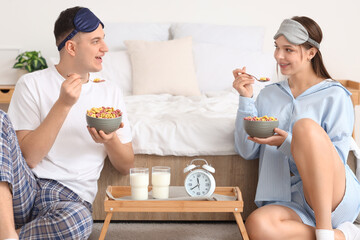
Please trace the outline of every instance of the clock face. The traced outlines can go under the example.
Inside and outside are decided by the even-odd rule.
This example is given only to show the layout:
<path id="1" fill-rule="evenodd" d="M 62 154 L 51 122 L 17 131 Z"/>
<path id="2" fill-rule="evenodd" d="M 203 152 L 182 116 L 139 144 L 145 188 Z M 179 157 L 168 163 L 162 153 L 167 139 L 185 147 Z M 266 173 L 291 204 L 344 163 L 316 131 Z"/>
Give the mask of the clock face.
<path id="1" fill-rule="evenodd" d="M 202 170 L 194 170 L 188 174 L 185 180 L 185 188 L 187 192 L 190 196 L 197 197 L 206 196 L 210 196 L 213 192 L 215 188 L 215 181 L 212 175 Z"/>

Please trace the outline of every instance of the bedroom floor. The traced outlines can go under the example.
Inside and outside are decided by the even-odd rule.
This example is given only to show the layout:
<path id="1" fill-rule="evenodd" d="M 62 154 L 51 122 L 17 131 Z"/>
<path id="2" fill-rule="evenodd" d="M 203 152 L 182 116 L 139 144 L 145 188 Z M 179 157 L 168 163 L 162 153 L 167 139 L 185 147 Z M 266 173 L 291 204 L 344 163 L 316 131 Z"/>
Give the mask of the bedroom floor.
<path id="1" fill-rule="evenodd" d="M 111 223 L 105 238 L 111 240 L 119 239 L 119 235 L 124 240 L 160 240 L 164 239 L 181 240 L 237 240 L 242 239 L 238 228 L 236 222 L 213 222 L 207 223 L 203 222 L 185 223 L 181 223 L 177 222 L 173 223 L 169 223 L 163 222 L 159 223 L 149 222 L 123 222 L 119 223 Z M 90 240 L 97 240 L 99 237 L 103 223 L 95 223 L 93 227 L 93 231 L 89 239 Z M 360 228 L 360 224 L 356 226 Z"/>
<path id="2" fill-rule="evenodd" d="M 238 228 L 236 222 L 225 222 L 213 223 L 215 222 L 207 223 L 202 222 L 188 223 L 184 223 L 178 222 L 172 223 L 160 222 L 162 223 L 147 222 L 141 222 L 137 223 L 133 222 L 123 222 L 121 223 L 111 223 L 110 225 L 105 239 L 119 239 L 119 235 L 123 240 L 156 240 L 158 239 L 185 240 L 237 240 L 242 239 Z M 89 240 L 94 240 L 99 238 L 103 223 L 95 223 Z"/>

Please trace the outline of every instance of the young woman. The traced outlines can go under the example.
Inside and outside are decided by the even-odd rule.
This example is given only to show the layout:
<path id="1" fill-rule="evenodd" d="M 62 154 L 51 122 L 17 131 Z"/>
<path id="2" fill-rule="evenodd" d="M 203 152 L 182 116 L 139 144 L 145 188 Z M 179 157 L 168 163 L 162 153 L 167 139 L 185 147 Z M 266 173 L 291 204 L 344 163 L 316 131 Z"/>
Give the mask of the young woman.
<path id="1" fill-rule="evenodd" d="M 250 239 L 270 240 L 275 239 L 318 239 L 360 239 L 360 230 L 352 224 L 360 211 L 360 184 L 346 162 L 354 123 L 354 114 L 349 92 L 339 83 L 331 79 L 323 63 L 320 51 L 320 43 L 322 39 L 322 32 L 318 24 L 308 17 L 295 17 L 284 20 L 275 36 L 275 49 L 274 56 L 281 73 L 288 78 L 284 81 L 272 84 L 264 88 L 255 101 L 252 97 L 252 86 L 254 79 L 247 75 L 246 68 L 233 70 L 234 78 L 233 86 L 240 94 L 239 105 L 236 122 L 235 139 L 237 152 L 246 159 L 260 158 L 258 186 L 255 201 L 259 208 L 248 217 L 246 224 Z M 272 116 L 279 119 L 279 127 L 275 129 L 275 135 L 267 138 L 250 138 L 243 129 L 243 118 L 249 116 L 264 116 Z"/>

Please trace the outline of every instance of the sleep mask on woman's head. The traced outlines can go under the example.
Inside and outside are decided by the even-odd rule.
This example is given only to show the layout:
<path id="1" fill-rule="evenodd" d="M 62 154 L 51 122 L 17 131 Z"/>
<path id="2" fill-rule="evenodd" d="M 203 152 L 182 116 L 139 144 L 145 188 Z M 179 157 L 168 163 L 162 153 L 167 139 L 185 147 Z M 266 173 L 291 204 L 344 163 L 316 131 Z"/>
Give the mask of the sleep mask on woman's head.
<path id="1" fill-rule="evenodd" d="M 81 8 L 76 14 L 73 21 L 75 28 L 59 45 L 58 47 L 58 51 L 59 51 L 64 47 L 66 42 L 71 39 L 79 32 L 92 32 L 98 28 L 98 27 L 100 23 L 104 29 L 104 24 L 87 8 Z"/>
<path id="2" fill-rule="evenodd" d="M 298 22 L 294 20 L 290 19 L 285 19 L 281 24 L 279 29 L 275 35 L 274 38 L 275 40 L 282 35 L 291 43 L 295 45 L 299 45 L 304 43 L 307 42 L 318 49 L 320 48 L 320 44 L 310 38 L 308 33 L 304 26 L 302 25 Z"/>

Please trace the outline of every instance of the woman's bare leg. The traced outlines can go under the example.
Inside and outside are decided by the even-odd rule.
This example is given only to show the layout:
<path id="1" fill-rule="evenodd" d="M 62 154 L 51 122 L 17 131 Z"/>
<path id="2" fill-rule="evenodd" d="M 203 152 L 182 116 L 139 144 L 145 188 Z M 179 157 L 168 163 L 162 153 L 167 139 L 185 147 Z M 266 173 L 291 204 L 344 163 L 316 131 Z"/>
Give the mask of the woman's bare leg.
<path id="1" fill-rule="evenodd" d="M 308 203 L 315 212 L 316 228 L 332 230 L 331 217 L 331 213 L 341 201 L 345 192 L 345 171 L 344 166 L 338 154 L 328 136 L 322 128 L 316 123 L 309 119 L 301 119 L 294 125 L 292 143 L 292 152 L 298 169 L 303 182 L 304 194 Z M 303 239 L 315 239 L 315 228 L 302 223 L 300 217 L 291 209 L 283 206 L 275 205 L 267 205 L 256 210 L 246 219 L 246 227 L 251 240 L 258 240 L 286 239 L 290 240 Z M 335 229 L 335 240 L 346 240 L 341 231 Z"/>
<path id="2" fill-rule="evenodd" d="M 307 225 L 302 222 L 301 218 L 297 215 L 295 211 L 287 207 L 278 205 L 268 205 L 263 207 L 259 208 L 249 215 L 246 221 L 246 228 L 248 233 L 251 240 L 302 240 L 315 240 L 315 228 Z"/>
<path id="3" fill-rule="evenodd" d="M 345 168 L 336 150 L 325 131 L 315 122 L 310 119 L 301 119 L 294 124 L 293 131 L 293 135 L 291 147 L 292 153 L 303 183 L 304 194 L 307 202 L 315 212 L 316 228 L 321 229 L 332 229 L 331 218 L 331 213 L 341 201 L 345 192 Z M 340 231 L 336 231 L 337 236 Z"/>

